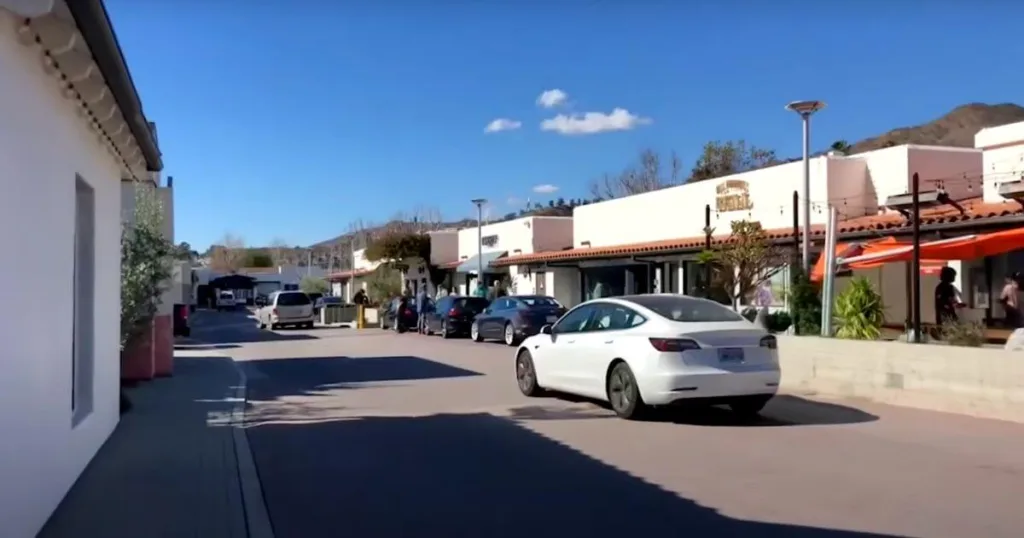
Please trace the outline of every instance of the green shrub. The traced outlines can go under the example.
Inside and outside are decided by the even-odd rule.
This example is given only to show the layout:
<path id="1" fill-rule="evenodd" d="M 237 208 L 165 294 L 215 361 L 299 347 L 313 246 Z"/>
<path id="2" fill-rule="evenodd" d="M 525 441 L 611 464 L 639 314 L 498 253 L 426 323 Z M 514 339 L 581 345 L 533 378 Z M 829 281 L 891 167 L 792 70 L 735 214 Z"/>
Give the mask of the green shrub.
<path id="1" fill-rule="evenodd" d="M 788 330 L 793 321 L 792 318 L 788 312 L 780 310 L 769 314 L 766 322 L 768 330 L 773 333 L 782 333 Z"/>
<path id="2" fill-rule="evenodd" d="M 942 336 L 945 341 L 951 345 L 970 347 L 980 347 L 986 342 L 984 325 L 980 322 L 962 321 L 944 323 L 941 330 Z"/>
<path id="3" fill-rule="evenodd" d="M 849 287 L 844 290 L 836 299 L 834 313 L 837 327 L 836 336 L 840 338 L 863 340 L 875 340 L 881 336 L 881 328 L 884 322 L 884 307 L 881 297 L 873 288 L 869 280 L 862 277 L 857 277 L 852 280 Z"/>
<path id="4" fill-rule="evenodd" d="M 791 324 L 795 326 L 797 335 L 815 335 L 820 333 L 822 312 L 820 296 L 817 288 L 798 265 L 792 265 L 791 269 L 794 276 L 794 282 L 788 297 L 791 313 Z"/>

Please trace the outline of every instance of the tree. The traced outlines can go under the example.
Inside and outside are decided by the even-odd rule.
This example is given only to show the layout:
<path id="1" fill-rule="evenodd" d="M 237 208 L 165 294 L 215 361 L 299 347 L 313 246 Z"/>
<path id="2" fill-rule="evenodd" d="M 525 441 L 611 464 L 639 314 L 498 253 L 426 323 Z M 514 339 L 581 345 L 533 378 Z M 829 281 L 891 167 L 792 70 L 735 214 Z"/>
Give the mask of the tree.
<path id="1" fill-rule="evenodd" d="M 300 281 L 299 287 L 302 292 L 309 293 L 313 293 L 326 294 L 330 291 L 330 287 L 327 281 L 322 278 L 311 276 L 305 276 Z"/>
<path id="2" fill-rule="evenodd" d="M 199 253 L 193 249 L 188 242 L 182 242 L 172 247 L 172 258 L 179 261 L 184 261 L 195 262 L 199 257 Z"/>
<path id="3" fill-rule="evenodd" d="M 751 296 L 759 287 L 785 266 L 788 261 L 786 251 L 776 246 L 766 234 L 759 223 L 740 220 L 731 222 L 731 236 L 719 246 L 701 253 L 699 260 L 704 263 L 710 263 L 712 268 L 712 287 L 725 294 L 734 308 L 738 306 L 740 298 Z"/>
<path id="4" fill-rule="evenodd" d="M 120 323 L 121 335 L 120 342 L 122 351 L 136 335 L 154 319 L 161 297 L 171 275 L 171 259 L 175 251 L 174 246 L 163 234 L 163 206 L 151 189 L 137 184 L 135 190 L 136 200 L 132 222 L 123 222 L 121 240 L 121 316 Z"/>
<path id="5" fill-rule="evenodd" d="M 852 145 L 845 140 L 839 140 L 830 145 L 830 150 L 831 150 L 840 152 L 844 154 L 850 154 L 852 150 Z"/>
<path id="6" fill-rule="evenodd" d="M 681 183 L 682 164 L 677 155 L 673 152 L 670 158 L 670 168 L 666 176 L 663 169 L 661 159 L 657 153 L 649 148 L 640 153 L 637 163 L 627 168 L 617 175 L 605 174 L 602 179 L 592 183 L 589 190 L 596 199 L 611 199 L 658 190 L 663 188 Z"/>
<path id="7" fill-rule="evenodd" d="M 272 239 L 268 248 L 274 265 L 289 265 L 287 255 L 290 248 L 284 240 L 280 238 Z"/>
<path id="8" fill-rule="evenodd" d="M 367 293 L 371 302 L 377 304 L 382 304 L 394 297 L 402 293 L 401 273 L 396 269 L 387 265 L 381 265 L 367 277 Z"/>
<path id="9" fill-rule="evenodd" d="M 275 266 L 273 258 L 271 254 L 258 250 L 249 250 L 246 254 L 246 258 L 243 264 L 247 267 L 260 268 L 269 268 Z"/>
<path id="10" fill-rule="evenodd" d="M 211 248 L 211 267 L 215 270 L 228 273 L 233 273 L 238 271 L 242 266 L 247 254 L 244 243 L 241 237 L 228 233 L 222 239 L 219 243 Z"/>
<path id="11" fill-rule="evenodd" d="M 774 150 L 768 150 L 749 145 L 743 140 L 733 141 L 712 141 L 705 144 L 700 155 L 691 172 L 690 182 L 699 181 L 737 174 L 779 163 Z"/>

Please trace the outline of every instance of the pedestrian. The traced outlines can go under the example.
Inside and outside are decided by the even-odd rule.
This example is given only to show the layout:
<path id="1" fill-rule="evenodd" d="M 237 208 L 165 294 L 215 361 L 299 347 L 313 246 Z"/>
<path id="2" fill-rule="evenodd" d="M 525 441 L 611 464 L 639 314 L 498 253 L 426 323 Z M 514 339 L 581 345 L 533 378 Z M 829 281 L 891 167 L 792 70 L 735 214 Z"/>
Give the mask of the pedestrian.
<path id="1" fill-rule="evenodd" d="M 367 296 L 364 289 L 358 290 L 353 298 L 353 303 L 357 305 L 367 305 Z"/>
<path id="2" fill-rule="evenodd" d="M 488 298 L 488 291 L 482 279 L 478 279 L 476 287 L 474 293 L 475 296 L 481 298 Z"/>
<path id="3" fill-rule="evenodd" d="M 936 286 L 934 292 L 935 316 L 936 322 L 940 327 L 947 324 L 958 322 L 957 308 L 962 305 L 961 296 L 960 292 L 953 283 L 956 278 L 956 270 L 948 266 L 942 268 L 940 272 L 940 281 Z"/>
<path id="4" fill-rule="evenodd" d="M 1019 304 L 1019 285 L 1018 280 L 1020 276 L 1017 272 L 1016 274 L 1005 277 L 1004 286 L 999 300 L 1003 307 L 1005 315 L 1004 320 L 1007 328 L 1016 329 L 1021 327 L 1021 312 Z"/>
<path id="5" fill-rule="evenodd" d="M 417 326 L 417 332 L 421 333 L 425 333 L 426 317 L 426 312 L 428 300 L 427 285 L 426 279 L 422 279 L 416 296 Z"/>

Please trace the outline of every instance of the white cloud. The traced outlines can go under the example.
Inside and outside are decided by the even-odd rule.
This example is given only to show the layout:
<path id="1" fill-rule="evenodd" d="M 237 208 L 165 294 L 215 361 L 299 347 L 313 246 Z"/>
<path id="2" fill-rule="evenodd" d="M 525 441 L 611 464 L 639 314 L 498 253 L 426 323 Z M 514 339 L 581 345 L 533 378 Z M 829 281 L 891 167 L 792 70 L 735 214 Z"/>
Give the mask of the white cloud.
<path id="1" fill-rule="evenodd" d="M 553 108 L 562 104 L 565 103 L 568 98 L 568 94 L 559 89 L 545 90 L 537 99 L 536 104 L 544 108 Z"/>
<path id="2" fill-rule="evenodd" d="M 541 131 L 553 131 L 563 135 L 588 135 L 606 132 L 631 130 L 639 126 L 651 123 L 652 119 L 637 116 L 622 108 L 615 108 L 612 112 L 607 114 L 600 112 L 587 112 L 583 114 L 575 114 L 571 115 L 561 114 L 549 119 L 543 120 L 541 124 Z"/>
<path id="3" fill-rule="evenodd" d="M 550 194 L 558 191 L 559 187 L 555 185 L 549 184 L 541 184 L 533 187 L 533 192 L 541 194 Z"/>
<path id="4" fill-rule="evenodd" d="M 522 125 L 521 121 L 505 118 L 499 118 L 492 121 L 485 127 L 484 132 L 487 133 L 494 133 L 519 129 Z"/>

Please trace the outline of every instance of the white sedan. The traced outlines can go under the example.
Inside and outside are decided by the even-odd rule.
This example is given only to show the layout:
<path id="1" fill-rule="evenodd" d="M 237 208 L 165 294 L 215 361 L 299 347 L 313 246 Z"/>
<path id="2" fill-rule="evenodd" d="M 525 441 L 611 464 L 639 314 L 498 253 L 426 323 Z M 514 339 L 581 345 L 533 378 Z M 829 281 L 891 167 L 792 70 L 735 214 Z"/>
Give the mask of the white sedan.
<path id="1" fill-rule="evenodd" d="M 540 395 L 545 389 L 579 395 L 608 402 L 617 415 L 624 418 L 637 418 L 650 407 L 684 403 L 728 404 L 736 413 L 755 417 L 776 393 L 781 378 L 775 337 L 728 308 L 710 300 L 671 294 L 650 294 L 591 300 L 570 310 L 553 325 L 542 328 L 540 334 L 528 338 L 518 347 L 516 355 L 516 374 L 520 391 L 527 396 Z"/>

